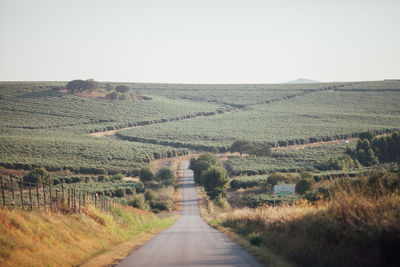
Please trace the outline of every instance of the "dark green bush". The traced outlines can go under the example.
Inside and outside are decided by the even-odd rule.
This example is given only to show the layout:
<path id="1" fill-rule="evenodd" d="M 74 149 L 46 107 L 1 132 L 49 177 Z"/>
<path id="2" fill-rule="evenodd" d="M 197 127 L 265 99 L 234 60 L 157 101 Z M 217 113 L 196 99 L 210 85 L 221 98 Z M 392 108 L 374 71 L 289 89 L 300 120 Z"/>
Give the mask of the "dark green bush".
<path id="1" fill-rule="evenodd" d="M 248 236 L 248 238 L 251 244 L 256 246 L 260 246 L 263 240 L 263 238 L 261 234 L 257 233 L 250 233 Z"/>
<path id="2" fill-rule="evenodd" d="M 147 181 L 151 181 L 153 179 L 154 175 L 150 168 L 151 167 L 145 166 L 147 167 L 143 167 L 140 172 L 140 180 L 144 182 Z"/>
<path id="3" fill-rule="evenodd" d="M 168 204 L 169 203 L 163 202 L 151 202 L 150 206 L 153 211 L 166 211 L 170 210 L 170 208 Z"/>
<path id="4" fill-rule="evenodd" d="M 306 193 L 306 192 L 311 190 L 313 185 L 315 182 L 313 178 L 303 178 L 305 179 L 301 179 L 296 185 L 295 189 L 296 193 L 300 194 L 302 195 Z"/>
<path id="5" fill-rule="evenodd" d="M 124 197 L 125 195 L 125 190 L 120 188 L 118 190 L 117 188 L 114 192 L 114 195 L 117 197 Z"/>
<path id="6" fill-rule="evenodd" d="M 135 193 L 135 190 L 131 188 L 127 188 L 126 187 L 125 192 L 127 195 L 131 195 Z"/>

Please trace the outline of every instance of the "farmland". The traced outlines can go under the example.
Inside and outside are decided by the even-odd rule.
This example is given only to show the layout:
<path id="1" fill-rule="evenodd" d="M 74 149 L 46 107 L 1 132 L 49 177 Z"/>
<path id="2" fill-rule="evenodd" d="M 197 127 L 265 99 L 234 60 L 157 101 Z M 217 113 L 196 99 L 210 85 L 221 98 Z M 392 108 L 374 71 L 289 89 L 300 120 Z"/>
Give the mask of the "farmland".
<path id="1" fill-rule="evenodd" d="M 400 98 L 400 88 L 399 90 L 387 91 L 380 90 L 374 91 L 368 90 L 364 92 L 358 91 L 322 91 L 267 104 L 254 105 L 245 108 L 239 112 L 220 114 L 210 117 L 200 118 L 196 120 L 171 122 L 163 124 L 154 125 L 144 128 L 121 131 L 120 135 L 126 137 L 132 137 L 143 142 L 156 142 L 178 146 L 198 148 L 202 146 L 223 151 L 236 140 L 244 140 L 283 145 L 324 140 L 341 139 L 352 137 L 356 133 L 368 130 L 382 130 L 399 128 L 400 122 L 400 112 L 398 105 Z"/>
<path id="2" fill-rule="evenodd" d="M 371 130 L 383 133 L 400 127 L 400 82 L 371 82 L 311 84 L 220 85 L 153 84 L 124 83 L 146 99 L 134 101 L 84 97 L 66 93 L 60 90 L 66 83 L 60 82 L 0 82 L 0 164 L 9 168 L 26 169 L 40 165 L 52 170 L 69 169 L 76 172 L 100 173 L 104 171 L 127 173 L 155 159 L 186 154 L 192 149 L 225 152 L 234 140 L 246 140 L 280 146 L 354 137 L 360 131 Z M 269 158 L 232 158 L 227 161 L 233 174 L 246 173 L 250 174 L 265 173 L 277 170 L 289 170 L 314 167 L 316 158 L 321 161 L 341 154 L 346 147 L 344 145 L 298 152 L 280 152 Z M 96 138 L 87 134 L 115 129 L 119 138 Z M 128 130 L 122 130 L 128 127 L 134 127 Z"/>

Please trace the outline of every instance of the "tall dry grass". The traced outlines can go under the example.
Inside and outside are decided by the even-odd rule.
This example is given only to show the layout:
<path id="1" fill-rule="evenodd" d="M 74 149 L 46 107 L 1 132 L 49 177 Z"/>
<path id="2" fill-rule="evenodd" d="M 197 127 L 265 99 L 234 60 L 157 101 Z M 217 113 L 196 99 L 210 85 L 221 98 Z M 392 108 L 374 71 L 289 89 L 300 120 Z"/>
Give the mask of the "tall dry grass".
<path id="1" fill-rule="evenodd" d="M 255 209 L 246 208 L 227 213 L 223 216 L 223 224 L 247 235 L 251 233 L 259 233 L 263 238 L 263 244 L 269 248 L 291 259 L 303 266 L 396 266 L 400 261 L 400 254 L 396 252 L 400 246 L 400 203 L 398 175 L 378 173 L 351 181 L 330 183 L 329 196 L 315 204 L 303 201 L 294 206 L 280 206 L 276 208 L 266 206 Z"/>
<path id="2" fill-rule="evenodd" d="M 97 255 L 140 233 L 164 228 L 171 224 L 176 218 L 159 219 L 151 213 L 128 207 L 113 208 L 111 213 L 104 213 L 93 207 L 83 209 L 82 214 L 31 212 L 0 208 L 0 266 L 77 266 Z"/>

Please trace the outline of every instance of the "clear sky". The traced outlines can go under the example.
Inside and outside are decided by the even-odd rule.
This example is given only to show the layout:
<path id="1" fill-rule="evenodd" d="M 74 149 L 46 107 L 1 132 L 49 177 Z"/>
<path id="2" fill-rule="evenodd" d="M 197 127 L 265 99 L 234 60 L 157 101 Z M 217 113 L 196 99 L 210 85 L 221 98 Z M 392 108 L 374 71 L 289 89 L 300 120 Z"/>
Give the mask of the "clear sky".
<path id="1" fill-rule="evenodd" d="M 284 82 L 300 78 L 306 78 L 323 81 L 377 80 L 389 78 L 400 78 L 400 0 L 394 0 L 273 0 L 158 0 L 112 0 L 0 0 L 0 80 L 43 80 L 63 81 L 91 78 L 101 81 L 163 82 L 178 83 L 263 83 Z"/>

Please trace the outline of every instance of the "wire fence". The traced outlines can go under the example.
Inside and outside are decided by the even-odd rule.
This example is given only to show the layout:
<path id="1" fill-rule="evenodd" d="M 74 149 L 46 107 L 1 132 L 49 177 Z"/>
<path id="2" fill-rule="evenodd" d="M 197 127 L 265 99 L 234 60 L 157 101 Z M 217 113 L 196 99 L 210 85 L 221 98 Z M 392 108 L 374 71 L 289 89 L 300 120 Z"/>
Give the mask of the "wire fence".
<path id="1" fill-rule="evenodd" d="M 47 181 L 35 183 L 25 181 L 21 178 L 17 178 L 12 175 L 8 176 L 0 176 L 1 196 L 1 206 L 11 209 L 20 209 L 28 211 L 42 211 L 51 213 L 56 212 L 68 212 L 81 213 L 83 209 L 89 205 L 93 205 L 102 211 L 108 212 L 115 203 L 113 199 L 105 196 L 103 191 L 103 194 L 95 193 L 91 193 L 84 191 L 78 191 L 73 188 L 65 189 L 64 191 L 64 182 L 61 183 L 61 189 L 52 189 L 52 183 L 53 183 L 51 178 Z"/>

